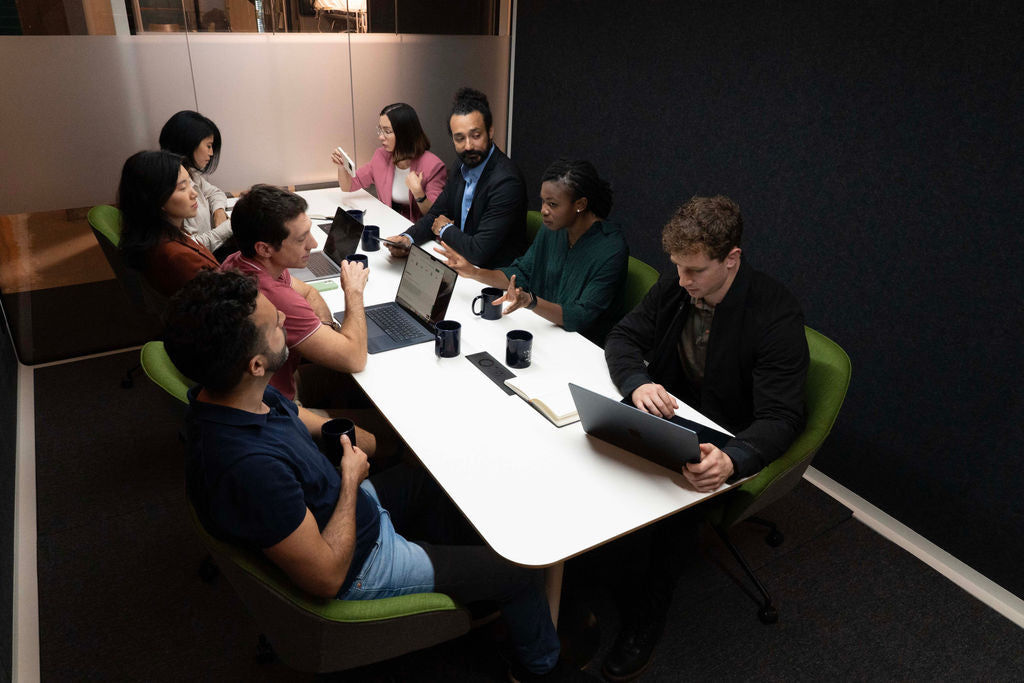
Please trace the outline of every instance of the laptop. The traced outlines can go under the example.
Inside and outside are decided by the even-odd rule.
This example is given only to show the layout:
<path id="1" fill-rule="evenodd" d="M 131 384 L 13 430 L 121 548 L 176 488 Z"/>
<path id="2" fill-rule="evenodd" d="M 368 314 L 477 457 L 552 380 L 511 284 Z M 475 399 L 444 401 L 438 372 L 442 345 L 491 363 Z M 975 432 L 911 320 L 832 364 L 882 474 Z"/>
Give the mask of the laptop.
<path id="1" fill-rule="evenodd" d="M 678 473 L 689 462 L 698 462 L 700 458 L 699 443 L 712 443 L 721 449 L 731 437 L 724 433 L 677 416 L 669 420 L 645 412 L 626 402 L 612 399 L 571 383 L 569 387 L 585 432 L 590 435 L 619 447 Z"/>
<path id="2" fill-rule="evenodd" d="M 416 245 L 410 249 L 401 279 L 395 301 L 366 307 L 368 353 L 372 354 L 435 340 L 434 324 L 444 318 L 455 287 L 457 273 L 445 263 Z M 344 311 L 333 314 L 340 323 L 344 320 Z"/>
<path id="3" fill-rule="evenodd" d="M 312 252 L 306 266 L 302 268 L 289 268 L 290 275 L 306 283 L 340 275 L 340 264 L 347 256 L 356 252 L 364 226 L 339 206 L 332 223 L 318 225 L 326 230 L 328 234 L 322 252 Z"/>

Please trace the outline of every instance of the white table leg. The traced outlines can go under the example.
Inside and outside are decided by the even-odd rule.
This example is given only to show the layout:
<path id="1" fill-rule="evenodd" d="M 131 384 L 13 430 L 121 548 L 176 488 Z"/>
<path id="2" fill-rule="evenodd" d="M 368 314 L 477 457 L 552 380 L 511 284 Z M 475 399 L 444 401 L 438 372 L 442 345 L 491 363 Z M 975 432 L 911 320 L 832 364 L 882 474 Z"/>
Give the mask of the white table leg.
<path id="1" fill-rule="evenodd" d="M 557 629 L 558 623 L 564 563 L 559 562 L 546 568 L 545 583 L 546 594 L 549 604 L 552 622 Z"/>

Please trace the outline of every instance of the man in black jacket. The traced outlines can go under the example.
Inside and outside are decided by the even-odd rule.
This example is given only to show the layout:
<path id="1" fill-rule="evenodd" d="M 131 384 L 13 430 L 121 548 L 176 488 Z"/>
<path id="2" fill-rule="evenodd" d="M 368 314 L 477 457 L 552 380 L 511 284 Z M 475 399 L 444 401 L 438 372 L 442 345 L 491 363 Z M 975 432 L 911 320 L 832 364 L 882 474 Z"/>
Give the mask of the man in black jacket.
<path id="1" fill-rule="evenodd" d="M 462 163 L 449 169 L 447 184 L 428 212 L 402 234 L 388 239 L 402 246 L 387 245 L 393 256 L 405 257 L 411 244 L 435 239 L 451 246 L 474 265 L 485 268 L 495 268 L 507 265 L 526 250 L 525 222 L 527 202 L 525 184 L 521 173 L 514 163 L 493 144 L 492 117 L 486 95 L 470 88 L 462 88 L 457 92 L 449 122 L 449 128 L 455 149 Z"/>
<path id="2" fill-rule="evenodd" d="M 711 444 L 701 444 L 701 462 L 686 465 L 682 473 L 698 491 L 713 491 L 727 481 L 752 475 L 783 454 L 803 428 L 805 420 L 804 387 L 809 359 L 800 305 L 785 287 L 741 261 L 742 218 L 738 206 L 726 197 L 695 197 L 682 206 L 663 230 L 662 243 L 678 274 L 660 279 L 634 310 L 625 316 L 607 337 L 605 355 L 614 384 L 641 410 L 667 418 L 675 414 L 677 397 L 736 435 L 720 449 Z M 605 662 L 604 673 L 613 680 L 627 680 L 644 671 L 659 637 L 679 567 L 679 558 L 669 551 L 680 546 L 681 525 L 694 526 L 694 515 L 683 515 L 646 533 L 641 563 L 648 579 L 639 582 L 648 595 L 633 594 L 626 600 L 636 608 L 623 614 L 623 629 Z"/>

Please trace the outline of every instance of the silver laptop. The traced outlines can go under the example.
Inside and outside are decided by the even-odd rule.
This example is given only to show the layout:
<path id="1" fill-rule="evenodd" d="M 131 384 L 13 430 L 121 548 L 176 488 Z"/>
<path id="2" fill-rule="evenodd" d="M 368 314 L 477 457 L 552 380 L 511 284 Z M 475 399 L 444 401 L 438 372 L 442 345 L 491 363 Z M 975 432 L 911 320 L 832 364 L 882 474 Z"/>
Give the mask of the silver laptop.
<path id="1" fill-rule="evenodd" d="M 585 432 L 590 435 L 619 447 L 678 473 L 689 462 L 699 462 L 701 456 L 699 446 L 701 442 L 712 443 L 721 448 L 732 437 L 723 433 L 677 416 L 669 420 L 647 413 L 626 402 L 612 399 L 571 383 L 569 387 Z"/>
<path id="2" fill-rule="evenodd" d="M 457 273 L 445 263 L 419 247 L 413 246 L 406 261 L 395 301 L 366 307 L 368 353 L 372 354 L 434 340 L 434 325 L 444 318 L 455 287 Z M 344 320 L 344 311 L 333 314 L 340 323 Z"/>
<path id="3" fill-rule="evenodd" d="M 357 251 L 364 226 L 339 206 L 331 224 L 322 224 L 318 226 L 327 230 L 327 238 L 322 252 L 312 252 L 306 266 L 302 268 L 288 268 L 291 277 L 307 282 L 329 278 L 340 274 L 340 264 L 347 256 Z"/>

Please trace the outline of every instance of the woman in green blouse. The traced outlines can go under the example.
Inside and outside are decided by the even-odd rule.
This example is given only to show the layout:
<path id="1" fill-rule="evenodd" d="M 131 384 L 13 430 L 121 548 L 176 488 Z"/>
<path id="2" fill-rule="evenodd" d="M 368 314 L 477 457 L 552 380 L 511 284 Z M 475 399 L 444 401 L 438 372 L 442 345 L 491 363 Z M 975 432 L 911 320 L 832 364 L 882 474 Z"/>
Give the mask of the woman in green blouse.
<path id="1" fill-rule="evenodd" d="M 460 275 L 507 291 L 493 305 L 507 304 L 502 313 L 507 315 L 521 308 L 526 308 L 568 331 L 578 331 L 599 345 L 621 313 L 622 298 L 627 269 L 628 248 L 617 223 L 606 220 L 612 206 L 612 191 L 609 184 L 599 177 L 593 165 L 586 161 L 559 159 L 549 166 L 542 177 L 540 211 L 545 229 L 540 230 L 527 252 L 507 267 L 494 270 L 478 268 L 444 243 L 436 249 Z"/>

